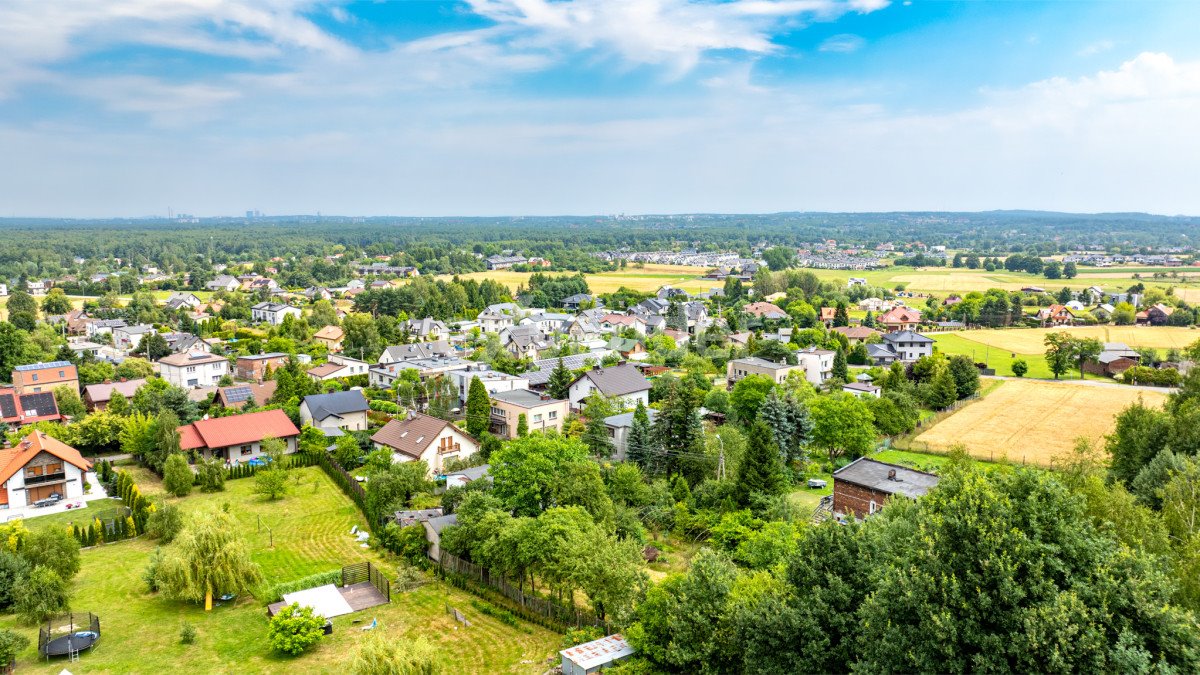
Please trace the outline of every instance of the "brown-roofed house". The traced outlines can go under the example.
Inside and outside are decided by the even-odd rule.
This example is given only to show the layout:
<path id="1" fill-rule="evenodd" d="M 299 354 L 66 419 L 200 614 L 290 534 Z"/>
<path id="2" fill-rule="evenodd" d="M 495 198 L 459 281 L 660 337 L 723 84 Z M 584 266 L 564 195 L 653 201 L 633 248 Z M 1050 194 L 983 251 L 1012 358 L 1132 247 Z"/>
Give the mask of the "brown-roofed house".
<path id="1" fill-rule="evenodd" d="M 403 419 L 393 419 L 371 437 L 376 448 L 391 450 L 394 462 L 425 461 L 432 475 L 441 474 L 447 461 L 454 458 L 465 459 L 479 450 L 479 444 L 475 439 L 451 423 L 441 419 L 420 413 L 414 413 Z"/>
<path id="2" fill-rule="evenodd" d="M 113 396 L 118 393 L 127 399 L 131 399 L 136 392 L 148 381 L 144 378 L 131 379 L 133 380 L 107 381 L 103 383 L 87 385 L 84 389 L 83 400 L 89 411 L 102 411 L 106 409 Z"/>
<path id="3" fill-rule="evenodd" d="M 760 302 L 749 303 L 743 308 L 743 312 L 761 319 L 772 320 L 784 319 L 788 318 L 786 312 L 777 306 L 769 302 Z"/>
<path id="4" fill-rule="evenodd" d="M 297 448 L 297 440 L 300 432 L 283 411 L 277 409 L 203 420 L 178 427 L 182 450 L 196 450 L 206 457 L 214 457 L 236 462 L 252 460 L 261 457 L 261 443 L 264 438 L 273 437 L 285 441 L 286 453 L 294 453 Z"/>
<path id="5" fill-rule="evenodd" d="M 252 396 L 256 406 L 264 406 L 275 392 L 277 384 L 274 380 L 268 380 L 261 383 L 247 383 L 218 388 L 214 401 L 217 406 L 227 409 L 243 409 Z"/>
<path id="6" fill-rule="evenodd" d="M 58 421 L 62 419 L 57 407 L 57 403 L 52 392 L 44 392 L 25 394 L 18 394 L 12 387 L 0 387 L 0 422 L 13 426 L 19 426 L 31 424 L 40 421 Z"/>
<path id="7" fill-rule="evenodd" d="M 871 337 L 880 335 L 879 331 L 863 326 L 839 326 L 831 329 L 832 332 L 836 332 L 845 336 L 850 344 L 853 345 L 865 342 Z"/>
<path id="8" fill-rule="evenodd" d="M 895 307 L 884 314 L 879 318 L 879 323 L 885 327 L 890 332 L 917 330 L 921 321 L 921 312 L 907 307 L 900 306 Z"/>
<path id="9" fill-rule="evenodd" d="M 329 352 L 334 353 L 341 352 L 344 338 L 344 332 L 342 328 L 338 326 L 330 325 L 322 328 L 313 335 L 313 339 L 318 342 L 324 344 Z"/>
<path id="10" fill-rule="evenodd" d="M 15 508 L 27 506 L 41 500 L 57 496 L 66 499 L 83 497 L 85 477 L 92 465 L 77 450 L 42 432 L 34 431 L 18 443 L 16 447 L 0 450 L 0 506 Z"/>

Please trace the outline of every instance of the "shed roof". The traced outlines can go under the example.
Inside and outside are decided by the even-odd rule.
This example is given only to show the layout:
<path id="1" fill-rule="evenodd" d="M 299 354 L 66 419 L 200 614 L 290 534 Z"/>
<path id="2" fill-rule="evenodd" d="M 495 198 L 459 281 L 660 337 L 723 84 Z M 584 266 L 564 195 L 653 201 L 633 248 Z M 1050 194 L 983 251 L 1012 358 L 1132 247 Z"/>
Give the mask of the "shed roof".
<path id="1" fill-rule="evenodd" d="M 862 457 L 834 472 L 833 476 L 836 481 L 842 481 L 887 494 L 899 494 L 913 498 L 921 497 L 938 484 L 938 476 L 898 465 L 882 462 L 866 457 Z"/>
<path id="2" fill-rule="evenodd" d="M 560 655 L 586 671 L 608 664 L 625 657 L 633 655 L 636 651 L 625 639 L 621 634 L 614 634 L 600 639 L 585 643 L 560 651 Z"/>

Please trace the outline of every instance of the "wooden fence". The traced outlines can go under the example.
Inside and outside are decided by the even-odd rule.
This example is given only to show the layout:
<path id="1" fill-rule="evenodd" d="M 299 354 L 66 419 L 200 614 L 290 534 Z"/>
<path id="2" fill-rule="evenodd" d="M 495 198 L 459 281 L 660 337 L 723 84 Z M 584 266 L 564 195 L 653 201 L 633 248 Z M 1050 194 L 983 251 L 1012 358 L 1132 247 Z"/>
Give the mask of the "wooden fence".
<path id="1" fill-rule="evenodd" d="M 369 512 L 367 506 L 365 490 L 359 482 L 331 457 L 326 453 L 322 452 L 317 456 L 316 461 L 328 475 L 356 505 L 362 513 L 366 516 L 369 528 L 373 529 L 377 520 L 376 515 Z"/>
<path id="2" fill-rule="evenodd" d="M 369 581 L 389 602 L 391 601 L 390 582 L 382 572 L 370 561 L 343 566 L 342 571 L 342 587 Z"/>
<path id="3" fill-rule="evenodd" d="M 513 603 L 513 609 L 525 619 L 545 625 L 548 620 L 553 628 L 591 626 L 597 626 L 610 633 L 611 626 L 591 611 L 563 604 L 513 585 L 501 575 L 494 575 L 486 568 L 461 559 L 443 550 L 440 560 L 440 572 L 458 586 L 466 590 L 479 592 L 476 583 L 492 590 Z"/>

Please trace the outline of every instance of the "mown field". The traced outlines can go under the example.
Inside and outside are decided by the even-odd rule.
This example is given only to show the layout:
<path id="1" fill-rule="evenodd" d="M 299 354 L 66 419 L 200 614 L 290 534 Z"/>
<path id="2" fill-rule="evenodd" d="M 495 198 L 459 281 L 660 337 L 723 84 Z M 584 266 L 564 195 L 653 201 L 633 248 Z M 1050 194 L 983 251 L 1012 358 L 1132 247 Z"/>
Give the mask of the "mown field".
<path id="1" fill-rule="evenodd" d="M 1007 380 L 978 400 L 964 407 L 917 436 L 911 443 L 912 449 L 945 452 L 958 443 L 964 445 L 972 456 L 985 460 L 1049 466 L 1054 458 L 1070 450 L 1078 437 L 1083 436 L 1102 447 L 1104 436 L 1112 431 L 1115 417 L 1122 409 L 1140 399 L 1149 405 L 1162 405 L 1166 393 L 1116 386 L 1099 386 L 1077 383 L 1022 380 Z"/>
<path id="2" fill-rule="evenodd" d="M 701 278 L 707 268 L 661 265 L 646 265 L 644 269 L 631 267 L 622 271 L 585 275 L 591 292 L 599 294 L 614 292 L 624 287 L 643 292 L 652 292 L 664 285 L 669 285 L 683 289 L 691 293 L 700 293 L 724 284 L 720 281 Z M 466 274 L 459 277 L 479 280 L 490 279 L 504 284 L 513 290 L 526 283 L 532 273 L 501 270 Z"/>
<path id="3" fill-rule="evenodd" d="M 1042 353 L 1045 349 L 1044 339 L 1048 333 L 1066 332 L 1077 338 L 1093 338 L 1105 342 L 1122 342 L 1132 347 L 1144 347 L 1160 349 L 1185 348 L 1200 339 L 1200 330 L 1187 327 L 1113 326 L 1080 326 L 1076 327 L 1026 328 L 1017 329 L 956 331 L 945 335 L 953 335 L 997 349 L 1024 354 Z"/>
<path id="4" fill-rule="evenodd" d="M 918 268 L 889 266 L 881 269 L 866 271 L 812 270 L 819 278 L 845 282 L 850 276 L 866 278 L 871 285 L 892 289 L 903 283 L 908 291 L 940 295 L 986 290 L 996 288 L 1013 291 L 1026 286 L 1036 286 L 1051 290 L 1063 288 L 1081 289 L 1094 285 L 1113 290 L 1123 289 L 1139 280 L 1148 286 L 1175 287 L 1178 296 L 1189 301 L 1200 299 L 1200 271 L 1194 272 L 1188 269 L 1146 267 L 1098 268 L 1080 267 L 1078 276 L 1072 279 L 1051 280 L 1043 276 L 999 270 L 991 272 L 982 269 L 952 268 Z M 1153 279 L 1154 272 L 1178 273 L 1178 278 Z"/>
<path id="5" fill-rule="evenodd" d="M 297 660 L 273 655 L 267 643 L 267 619 L 263 603 L 249 596 L 207 613 L 200 606 L 170 601 L 147 592 L 141 575 L 155 547 L 154 541 L 139 539 L 96 547 L 82 552 L 82 568 L 74 583 L 72 609 L 97 613 L 102 625 L 102 640 L 75 665 L 59 661 L 47 663 L 36 658 L 36 628 L 21 624 L 14 615 L 0 616 L 0 627 L 14 628 L 30 637 L 33 644 L 18 660 L 18 672 L 58 673 L 67 665 L 75 673 L 165 673 L 185 663 L 190 671 L 209 673 L 343 673 L 364 634 L 353 621 L 369 622 L 376 617 L 384 635 L 397 638 L 425 637 L 433 642 L 447 672 L 544 673 L 549 659 L 559 647 L 560 635 L 526 623 L 513 627 L 486 616 L 471 606 L 472 596 L 434 581 L 406 593 L 394 589 L 391 604 L 334 619 L 335 632 Z M 176 501 L 189 513 L 228 506 L 269 584 L 291 580 L 367 559 L 390 571 L 391 565 L 372 550 L 362 549 L 349 532 L 353 524 L 364 525 L 359 511 L 318 468 L 294 470 L 298 478 L 289 497 L 270 503 L 253 494 L 253 479 L 229 481 L 225 493 L 193 494 Z M 179 644 L 179 629 L 185 621 L 194 625 L 198 635 L 195 645 Z M 447 605 L 461 610 L 473 626 L 459 626 L 446 611 Z"/>

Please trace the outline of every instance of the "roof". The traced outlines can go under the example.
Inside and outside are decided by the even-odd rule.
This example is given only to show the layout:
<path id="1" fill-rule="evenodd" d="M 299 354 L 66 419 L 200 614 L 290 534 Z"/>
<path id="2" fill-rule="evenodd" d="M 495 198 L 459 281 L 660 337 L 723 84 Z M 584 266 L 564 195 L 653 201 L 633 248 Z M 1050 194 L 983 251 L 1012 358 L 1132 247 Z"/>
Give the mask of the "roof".
<path id="1" fill-rule="evenodd" d="M 867 393 L 874 393 L 880 391 L 880 387 L 869 382 L 854 382 L 843 385 L 843 390 L 852 390 Z"/>
<path id="2" fill-rule="evenodd" d="M 899 332 L 883 334 L 882 339 L 887 342 L 903 342 L 934 343 L 933 339 L 910 330 L 899 331 Z"/>
<path id="3" fill-rule="evenodd" d="M 786 312 L 772 303 L 760 301 L 746 305 L 743 309 L 744 312 L 762 318 L 782 318 L 787 316 Z"/>
<path id="4" fill-rule="evenodd" d="M 881 316 L 879 320 L 882 323 L 918 323 L 921 319 L 921 313 L 908 307 L 898 306 L 890 310 Z"/>
<path id="5" fill-rule="evenodd" d="M 56 420 L 60 419 L 56 401 L 52 392 L 27 393 L 18 396 L 12 388 L 0 389 L 0 421 L 7 423 L 27 424 L 43 420 Z"/>
<path id="6" fill-rule="evenodd" d="M 40 453 L 45 452 L 54 456 L 85 471 L 90 470 L 92 464 L 80 454 L 78 450 L 42 432 L 36 431 L 31 433 L 18 443 L 16 447 L 0 451 L 0 484 L 4 483 Z"/>
<path id="7" fill-rule="evenodd" d="M 529 371 L 523 374 L 532 386 L 538 386 L 547 384 L 553 371 L 557 367 L 558 357 L 535 360 L 532 365 L 539 369 Z M 593 352 L 561 357 L 567 370 L 574 370 L 584 367 L 587 360 L 591 359 L 598 363 L 606 356 L 611 354 L 611 350 L 606 349 Z"/>
<path id="8" fill-rule="evenodd" d="M 402 361 L 417 358 L 429 358 L 434 356 L 450 354 L 454 352 L 448 341 L 442 340 L 432 341 L 385 347 L 383 354 L 393 361 Z"/>
<path id="9" fill-rule="evenodd" d="M 834 332 L 841 333 L 849 339 L 865 339 L 878 334 L 880 332 L 868 327 L 858 326 L 840 326 L 830 329 Z"/>
<path id="10" fill-rule="evenodd" d="M 277 409 L 198 421 L 178 428 L 181 436 L 181 448 L 185 450 L 205 447 L 216 448 L 258 442 L 268 437 L 283 438 L 298 435 L 300 432 L 282 410 Z"/>
<path id="11" fill-rule="evenodd" d="M 84 388 L 84 396 L 94 403 L 105 402 L 111 400 L 113 393 L 117 392 L 126 398 L 132 397 L 137 391 L 142 386 L 148 381 L 144 378 L 88 385 Z"/>
<path id="12" fill-rule="evenodd" d="M 238 361 L 247 360 L 253 361 L 256 360 L 263 360 L 283 358 L 288 358 L 290 354 L 278 352 L 272 352 L 260 354 L 238 356 Z"/>
<path id="13" fill-rule="evenodd" d="M 188 366 L 192 365 L 225 361 L 225 357 L 209 353 L 195 352 L 185 352 L 168 355 L 160 359 L 158 363 L 173 366 Z"/>
<path id="14" fill-rule="evenodd" d="M 605 368 L 595 368 L 584 373 L 576 380 L 589 379 L 596 388 L 605 396 L 619 396 L 651 389 L 649 382 L 636 367 L 629 363 Z"/>
<path id="15" fill-rule="evenodd" d="M 277 383 L 273 380 L 267 380 L 261 383 L 253 383 L 241 384 L 218 388 L 217 396 L 226 408 L 242 408 L 252 395 L 257 405 L 263 405 L 272 397 L 276 389 Z"/>
<path id="16" fill-rule="evenodd" d="M 562 657 L 586 671 L 608 664 L 620 659 L 633 655 L 636 651 L 625 639 L 621 634 L 615 634 L 600 639 L 574 646 L 559 652 Z"/>
<path id="17" fill-rule="evenodd" d="M 632 427 L 633 419 L 636 412 L 628 412 L 610 416 L 604 419 L 604 425 L 615 428 L 619 428 Z M 648 420 L 653 423 L 657 416 L 658 411 L 652 408 L 646 408 Z"/>
<path id="18" fill-rule="evenodd" d="M 447 421 L 421 413 L 414 413 L 409 417 L 399 420 L 393 419 L 371 437 L 372 442 L 391 447 L 397 452 L 417 459 L 434 441 L 439 434 L 448 426 L 468 438 L 473 438 Z"/>
<path id="19" fill-rule="evenodd" d="M 320 420 L 333 415 L 341 416 L 349 413 L 364 412 L 369 408 L 367 401 L 360 390 L 352 389 L 353 390 L 321 394 L 309 395 L 304 398 L 303 403 L 307 405 L 314 420 Z"/>
<path id="20" fill-rule="evenodd" d="M 448 476 L 456 476 L 464 478 L 469 482 L 486 478 L 489 478 L 490 465 L 488 464 L 468 468 L 445 474 Z"/>
<path id="21" fill-rule="evenodd" d="M 866 457 L 862 457 L 832 473 L 835 481 L 843 481 L 886 494 L 899 494 L 913 498 L 922 496 L 938 484 L 939 476 L 893 464 L 882 462 Z"/>
<path id="22" fill-rule="evenodd" d="M 313 368 L 312 368 L 307 371 L 309 375 L 321 378 L 331 375 L 345 368 L 345 365 L 333 363 L 327 363 Z"/>
<path id="23" fill-rule="evenodd" d="M 515 389 L 510 391 L 494 393 L 491 397 L 492 399 L 519 406 L 525 408 L 531 408 L 539 406 L 562 402 L 562 399 L 544 398 L 541 395 L 527 389 Z"/>
<path id="24" fill-rule="evenodd" d="M 776 370 L 796 368 L 798 366 L 786 363 L 780 363 L 761 358 L 761 357 L 753 356 L 730 360 L 730 363 L 738 363 Z"/>
<path id="25" fill-rule="evenodd" d="M 75 367 L 70 361 L 54 361 L 52 362 L 37 363 L 15 366 L 13 372 L 23 372 L 54 368 Z"/>
<path id="26" fill-rule="evenodd" d="M 440 535 L 446 527 L 457 525 L 457 514 L 451 514 L 432 518 L 425 522 L 435 533 Z"/>
<path id="27" fill-rule="evenodd" d="M 335 341 L 344 338 L 344 332 L 342 328 L 338 326 L 330 325 L 322 328 L 315 333 L 313 337 L 317 339 L 331 340 Z"/>

